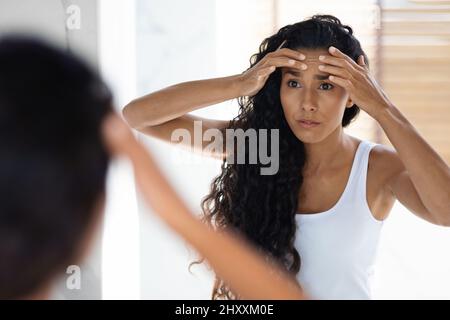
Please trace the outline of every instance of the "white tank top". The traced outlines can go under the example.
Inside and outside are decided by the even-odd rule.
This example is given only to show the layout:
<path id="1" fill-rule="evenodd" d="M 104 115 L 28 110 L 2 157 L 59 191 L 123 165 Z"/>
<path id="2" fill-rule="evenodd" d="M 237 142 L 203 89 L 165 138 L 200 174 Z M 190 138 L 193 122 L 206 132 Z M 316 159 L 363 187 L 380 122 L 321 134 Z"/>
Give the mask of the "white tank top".
<path id="1" fill-rule="evenodd" d="M 295 244 L 301 258 L 301 266 L 297 279 L 307 294 L 314 299 L 371 299 L 370 284 L 374 269 L 375 258 L 381 229 L 383 222 L 375 219 L 370 210 L 366 200 L 366 181 L 369 155 L 370 151 L 376 144 L 368 141 L 362 141 L 359 145 L 356 152 L 347 184 L 340 198 L 333 208 L 321 213 L 296 215 L 297 229 Z"/>

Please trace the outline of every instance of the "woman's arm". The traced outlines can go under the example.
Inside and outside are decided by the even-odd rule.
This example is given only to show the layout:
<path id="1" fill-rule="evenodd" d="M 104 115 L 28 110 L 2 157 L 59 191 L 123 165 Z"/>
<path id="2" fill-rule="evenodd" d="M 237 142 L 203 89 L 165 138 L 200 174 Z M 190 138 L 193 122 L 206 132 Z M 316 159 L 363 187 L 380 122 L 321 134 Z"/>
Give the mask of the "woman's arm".
<path id="1" fill-rule="evenodd" d="M 390 166 L 396 168 L 388 180 L 387 187 L 398 200 L 407 207 L 417 209 L 413 212 L 436 225 L 450 226 L 450 169 L 448 165 L 417 131 L 401 112 L 395 107 L 370 73 L 361 55 L 357 63 L 337 49 L 329 47 L 330 56 L 326 55 L 321 59 L 325 64 L 322 70 L 331 74 L 330 81 L 345 88 L 352 101 L 374 118 L 381 126 L 394 147 L 396 152 L 387 153 L 387 156 L 383 162 Z"/>
<path id="2" fill-rule="evenodd" d="M 138 130 L 141 130 L 146 127 L 159 125 L 182 116 L 192 111 L 241 96 L 240 85 L 240 74 L 235 76 L 187 82 L 174 85 L 139 98 L 129 103 L 123 110 L 123 114 L 130 126 Z"/>
<path id="3" fill-rule="evenodd" d="M 147 95 L 137 99 L 128 104 L 123 110 L 123 115 L 129 125 L 144 134 L 161 140 L 173 144 L 187 148 L 194 152 L 204 155 L 203 151 L 210 142 L 202 140 L 200 144 L 194 142 L 193 138 L 179 140 L 173 137 L 176 129 L 188 132 L 190 137 L 194 137 L 196 132 L 195 127 L 199 127 L 201 132 L 211 129 L 216 129 L 221 132 L 229 126 L 229 121 L 201 118 L 187 113 L 203 107 L 238 97 L 240 95 L 239 88 L 239 76 L 232 76 L 230 77 L 188 82 L 175 85 Z M 223 159 L 226 150 L 215 149 L 213 153 L 207 155 L 215 158 Z"/>
<path id="4" fill-rule="evenodd" d="M 389 162 L 394 166 L 400 163 L 404 166 L 398 165 L 400 169 L 390 179 L 388 185 L 395 196 L 407 207 L 412 206 L 420 200 L 425 210 L 416 213 L 423 218 L 437 225 L 450 226 L 450 168 L 434 149 L 429 145 L 413 126 L 393 104 L 387 104 L 379 108 L 380 112 L 375 117 L 383 129 L 396 151 L 388 156 Z M 413 187 L 415 192 L 411 192 Z"/>
<path id="5" fill-rule="evenodd" d="M 158 138 L 171 143 L 179 143 L 171 138 L 175 129 L 185 129 L 193 138 L 195 123 L 199 124 L 202 130 L 215 129 L 222 131 L 229 126 L 229 121 L 216 120 L 197 117 L 192 115 L 188 115 L 189 112 L 211 105 L 242 96 L 253 95 L 261 89 L 270 75 L 278 67 L 286 66 L 300 69 L 306 65 L 300 62 L 304 56 L 296 51 L 288 49 L 280 49 L 267 55 L 253 67 L 242 74 L 227 77 L 181 83 L 155 92 L 134 100 L 123 109 L 123 115 L 130 126 L 150 136 Z M 210 142 L 205 140 L 199 145 L 190 142 L 182 141 L 184 146 L 190 148 L 194 151 L 201 152 Z M 211 156 L 222 158 L 224 154 L 223 150 L 217 154 Z M 226 145 L 225 136 L 223 136 L 223 145 Z"/>
<path id="6" fill-rule="evenodd" d="M 227 232 L 218 233 L 196 219 L 159 171 L 150 155 L 134 138 L 132 134 L 126 126 L 117 116 L 113 115 L 106 119 L 103 128 L 104 139 L 112 153 L 129 157 L 134 167 L 136 181 L 146 201 L 153 209 L 156 214 L 189 243 L 206 259 L 220 277 L 230 285 L 234 291 L 241 295 L 245 299 L 301 299 L 305 297 L 295 279 L 282 271 L 274 265 L 266 263 L 264 258 L 238 237 Z"/>

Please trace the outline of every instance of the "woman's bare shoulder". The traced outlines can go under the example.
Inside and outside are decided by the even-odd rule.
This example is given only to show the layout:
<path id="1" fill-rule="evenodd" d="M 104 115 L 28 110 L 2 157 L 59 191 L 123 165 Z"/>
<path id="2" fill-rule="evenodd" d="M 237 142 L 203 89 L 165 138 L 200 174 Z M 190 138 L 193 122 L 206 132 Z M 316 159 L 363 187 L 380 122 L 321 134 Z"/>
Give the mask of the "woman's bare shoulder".
<path id="1" fill-rule="evenodd" d="M 376 144 L 372 149 L 370 153 L 369 160 L 369 169 L 373 174 L 374 177 L 377 177 L 377 180 L 388 181 L 394 176 L 405 169 L 403 164 L 401 160 L 398 155 L 397 151 L 392 147 L 387 145 L 381 144 Z"/>

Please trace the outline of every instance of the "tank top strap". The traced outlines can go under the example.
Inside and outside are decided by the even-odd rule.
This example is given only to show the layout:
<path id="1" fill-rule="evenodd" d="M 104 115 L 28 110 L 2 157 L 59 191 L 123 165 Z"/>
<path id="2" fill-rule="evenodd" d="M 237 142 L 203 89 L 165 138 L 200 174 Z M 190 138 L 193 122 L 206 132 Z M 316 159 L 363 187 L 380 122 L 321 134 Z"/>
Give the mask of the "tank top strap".
<path id="1" fill-rule="evenodd" d="M 354 203 L 366 200 L 366 190 L 367 174 L 370 151 L 376 144 L 372 142 L 363 140 L 358 147 L 357 152 L 355 156 L 351 174 L 349 178 L 347 189 L 349 191 L 346 196 L 348 198 L 344 201 L 350 201 Z"/>

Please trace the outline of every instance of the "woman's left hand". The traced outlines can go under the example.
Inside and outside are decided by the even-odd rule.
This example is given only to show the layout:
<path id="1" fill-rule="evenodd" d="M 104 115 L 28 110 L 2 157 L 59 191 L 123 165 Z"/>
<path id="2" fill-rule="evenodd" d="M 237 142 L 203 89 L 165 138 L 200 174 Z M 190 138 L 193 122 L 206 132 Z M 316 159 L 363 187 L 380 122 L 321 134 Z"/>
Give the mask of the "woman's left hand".
<path id="1" fill-rule="evenodd" d="M 385 109 L 391 104 L 388 98 L 369 71 L 365 63 L 362 54 L 358 59 L 358 63 L 346 55 L 336 48 L 330 46 L 329 51 L 331 56 L 323 55 L 318 58 L 324 64 L 319 66 L 319 70 L 330 74 L 329 80 L 337 85 L 342 87 L 348 92 L 353 103 L 357 105 L 363 110 L 376 119 L 378 114 Z"/>

